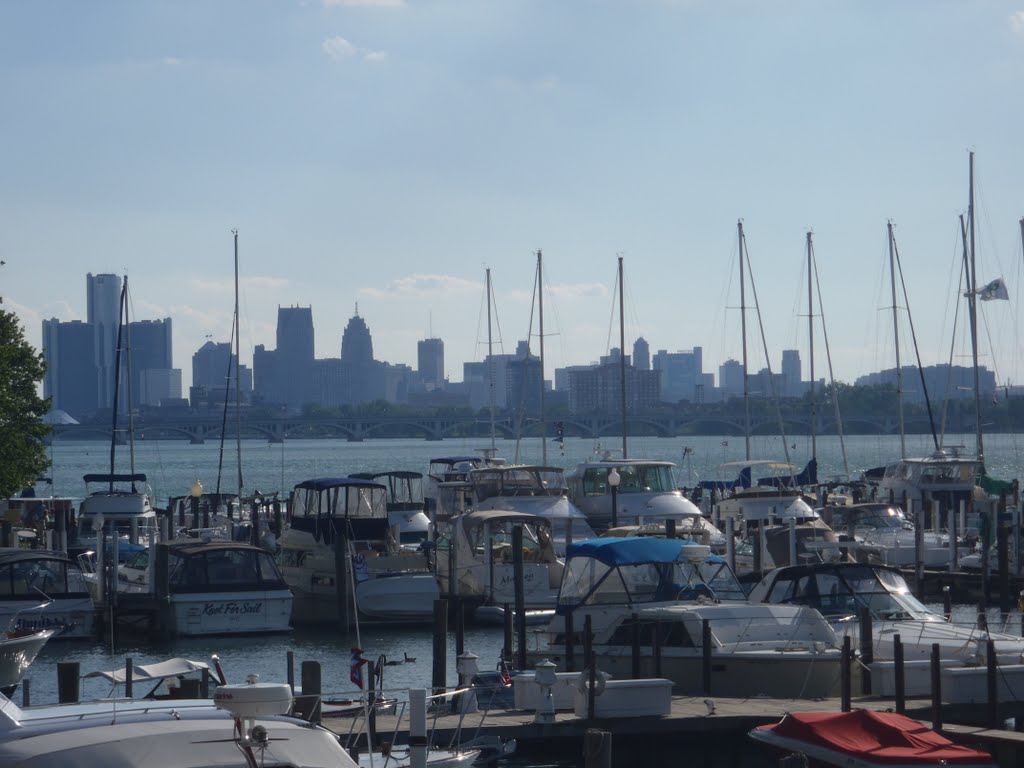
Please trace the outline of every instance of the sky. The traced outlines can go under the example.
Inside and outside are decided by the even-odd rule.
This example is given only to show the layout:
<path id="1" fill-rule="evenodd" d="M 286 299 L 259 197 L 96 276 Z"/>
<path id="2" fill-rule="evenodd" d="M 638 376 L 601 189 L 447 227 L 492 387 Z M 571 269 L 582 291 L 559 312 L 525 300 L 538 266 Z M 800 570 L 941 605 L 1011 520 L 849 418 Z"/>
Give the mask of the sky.
<path id="1" fill-rule="evenodd" d="M 0 295 L 40 348 L 42 319 L 86 320 L 86 272 L 129 275 L 132 320 L 173 318 L 174 364 L 191 383 L 191 356 L 206 340 L 229 341 L 234 307 L 232 229 L 239 231 L 241 361 L 250 365 L 255 344 L 274 349 L 277 306 L 312 306 L 318 357 L 338 357 L 343 329 L 357 308 L 371 330 L 376 359 L 416 366 L 416 341 L 431 336 L 443 338 L 449 378 L 462 380 L 462 361 L 480 361 L 488 351 L 484 274 L 490 268 L 494 294 L 493 351 L 511 353 L 527 337 L 537 353 L 536 252 L 542 250 L 545 370 L 595 361 L 619 343 L 616 260 L 623 258 L 626 351 L 642 335 L 653 353 L 702 347 L 705 372 L 743 355 L 736 223 L 742 219 L 749 258 L 745 298 L 749 366 L 780 368 L 781 349 L 799 349 L 807 379 L 811 337 L 808 319 L 807 232 L 812 231 L 817 281 L 813 319 L 815 377 L 846 381 L 895 364 L 887 223 L 891 220 L 907 298 L 896 299 L 901 358 L 912 361 L 910 318 L 923 364 L 970 362 L 960 283 L 960 216 L 968 212 L 969 154 L 975 152 L 976 266 L 979 284 L 1003 277 L 1010 299 L 979 303 L 980 360 L 1005 384 L 1024 379 L 1017 306 L 1023 295 L 1020 217 L 1024 216 L 1024 0 L 353 0 L 39 0 L 0 3 Z"/>

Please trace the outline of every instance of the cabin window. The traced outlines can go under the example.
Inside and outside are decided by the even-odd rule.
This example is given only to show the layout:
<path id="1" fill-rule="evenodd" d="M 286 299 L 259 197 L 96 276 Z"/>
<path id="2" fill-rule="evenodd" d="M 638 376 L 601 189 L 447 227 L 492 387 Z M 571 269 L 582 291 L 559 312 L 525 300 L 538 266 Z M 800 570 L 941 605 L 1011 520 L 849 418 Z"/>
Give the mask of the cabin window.
<path id="1" fill-rule="evenodd" d="M 207 553 L 206 563 L 210 585 L 221 586 L 253 585 L 258 583 L 259 577 L 256 553 L 250 550 L 221 550 Z"/>
<path id="2" fill-rule="evenodd" d="M 260 578 L 261 582 L 265 584 L 272 583 L 276 584 L 282 582 L 283 578 L 278 569 L 273 557 L 270 553 L 261 552 L 256 553 L 259 569 Z"/>
<path id="3" fill-rule="evenodd" d="M 607 480 L 608 470 L 604 468 L 585 469 L 583 480 L 583 491 L 585 495 L 598 496 L 604 496 L 607 492 Z"/>
<path id="4" fill-rule="evenodd" d="M 49 597 L 67 593 L 67 573 L 66 564 L 55 560 L 26 560 L 13 563 L 0 570 L 0 597 L 23 596 L 42 598 L 40 591 Z"/>

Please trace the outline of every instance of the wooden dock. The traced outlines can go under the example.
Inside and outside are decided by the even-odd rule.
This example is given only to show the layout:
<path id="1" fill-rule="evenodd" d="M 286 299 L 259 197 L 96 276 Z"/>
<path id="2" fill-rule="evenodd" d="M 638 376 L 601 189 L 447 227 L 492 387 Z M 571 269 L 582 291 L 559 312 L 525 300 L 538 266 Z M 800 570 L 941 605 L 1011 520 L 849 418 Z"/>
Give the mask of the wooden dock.
<path id="1" fill-rule="evenodd" d="M 840 698 L 809 700 L 796 699 L 697 697 L 674 696 L 670 713 L 664 716 L 586 720 L 569 711 L 556 711 L 553 723 L 535 724 L 532 710 L 486 710 L 463 715 L 429 710 L 427 726 L 434 745 L 449 745 L 481 736 L 516 741 L 516 755 L 529 760 L 582 760 L 585 734 L 594 729 L 611 733 L 619 765 L 634 764 L 639 750 L 646 764 L 680 766 L 681 749 L 688 755 L 684 765 L 711 768 L 741 766 L 776 766 L 778 758 L 746 736 L 752 728 L 779 721 L 788 711 L 841 711 Z M 974 721 L 980 708 L 943 705 L 943 733 L 956 742 L 990 752 L 1001 767 L 1024 765 L 1024 732 L 989 729 Z M 377 742 L 407 743 L 407 723 L 397 715 L 376 715 Z M 344 737 L 361 731 L 362 725 L 344 717 L 325 717 L 322 724 Z M 932 722 L 930 699 L 907 700 L 906 714 L 930 726 Z M 875 697 L 853 698 L 851 707 L 894 711 L 894 700 Z M 1012 703 L 1000 707 L 1000 716 L 1015 717 L 1024 728 L 1024 703 Z M 623 759 L 631 754 L 632 760 L 624 763 Z"/>

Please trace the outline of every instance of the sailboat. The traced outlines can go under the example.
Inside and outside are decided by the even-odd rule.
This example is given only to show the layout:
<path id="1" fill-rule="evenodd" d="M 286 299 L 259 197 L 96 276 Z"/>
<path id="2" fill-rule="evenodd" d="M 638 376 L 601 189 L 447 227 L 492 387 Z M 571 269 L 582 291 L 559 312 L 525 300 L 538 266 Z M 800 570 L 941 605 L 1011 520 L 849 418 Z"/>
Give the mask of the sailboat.
<path id="1" fill-rule="evenodd" d="M 108 534 L 115 544 L 110 547 L 115 583 L 118 564 L 156 540 L 160 532 L 146 475 L 135 471 L 133 415 L 131 396 L 131 375 L 122 375 L 122 361 L 127 360 L 123 370 L 130 372 L 130 341 L 128 331 L 128 279 L 126 274 L 122 282 L 114 373 L 114 387 L 109 468 L 108 473 L 86 474 L 83 479 L 88 490 L 78 509 L 76 547 L 84 556 L 78 557 L 87 577 L 91 576 L 90 585 L 94 598 L 99 602 L 105 598 L 106 580 L 98 576 L 105 573 L 106 547 L 100 545 Z M 119 425 L 120 407 L 120 389 L 122 377 L 126 383 L 130 469 L 128 473 L 117 473 L 116 448 L 121 437 Z M 91 551 L 94 558 L 89 557 L 86 551 Z"/>

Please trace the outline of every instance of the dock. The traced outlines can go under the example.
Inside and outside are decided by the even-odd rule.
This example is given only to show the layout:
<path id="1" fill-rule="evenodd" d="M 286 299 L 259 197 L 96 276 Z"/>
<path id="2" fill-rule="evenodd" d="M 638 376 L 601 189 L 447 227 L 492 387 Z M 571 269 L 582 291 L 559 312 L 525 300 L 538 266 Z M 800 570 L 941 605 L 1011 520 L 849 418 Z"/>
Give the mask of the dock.
<path id="1" fill-rule="evenodd" d="M 526 760 L 575 760 L 585 765 L 584 745 L 588 732 L 596 730 L 611 734 L 617 764 L 634 764 L 638 754 L 646 764 L 680 765 L 681 754 L 686 753 L 685 765 L 715 768 L 779 765 L 778 757 L 751 740 L 747 733 L 758 726 L 778 722 L 786 713 L 802 711 L 841 711 L 842 699 L 792 699 L 673 696 L 670 714 L 654 717 L 623 717 L 589 720 L 570 711 L 557 711 L 551 723 L 534 723 L 534 712 L 527 710 L 484 710 L 461 715 L 450 712 L 428 711 L 427 726 L 433 745 L 448 745 L 479 737 L 516 741 L 516 756 Z M 942 734 L 958 743 L 990 752 L 1000 767 L 1024 765 L 1024 733 L 1012 730 L 992 729 L 976 722 L 979 707 L 960 707 L 944 704 Z M 377 742 L 408 743 L 408 722 L 399 715 L 377 715 L 376 724 Z M 362 724 L 349 717 L 324 717 L 321 724 L 343 737 L 362 731 Z M 907 700 L 905 714 L 931 727 L 932 711 L 930 699 Z M 876 697 L 854 697 L 851 708 L 895 711 L 895 700 Z M 1013 702 L 1000 709 L 1000 716 L 1014 717 L 1024 729 L 1024 703 Z"/>

